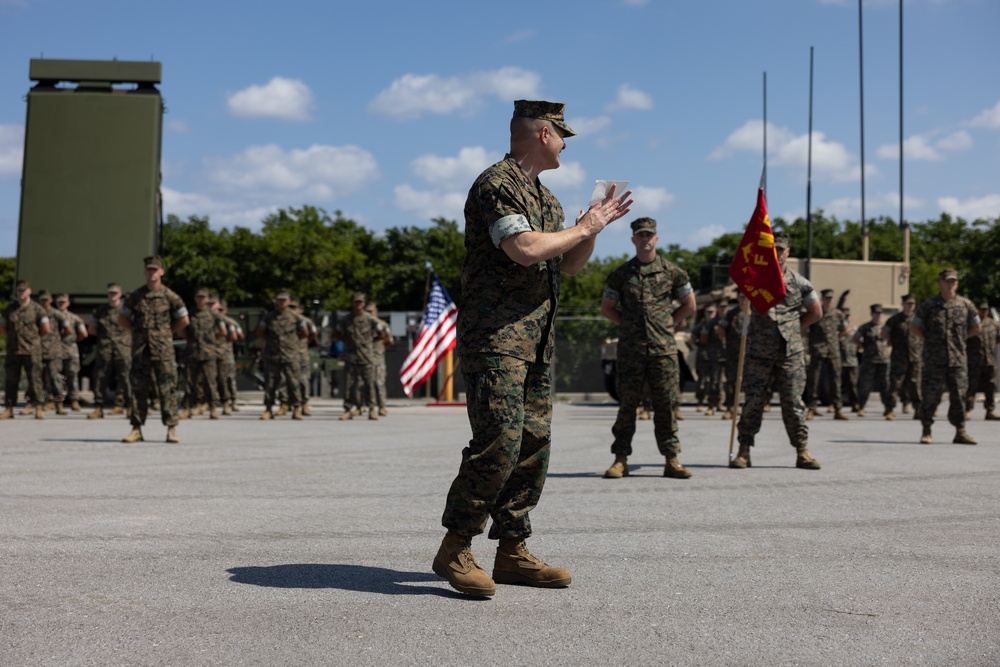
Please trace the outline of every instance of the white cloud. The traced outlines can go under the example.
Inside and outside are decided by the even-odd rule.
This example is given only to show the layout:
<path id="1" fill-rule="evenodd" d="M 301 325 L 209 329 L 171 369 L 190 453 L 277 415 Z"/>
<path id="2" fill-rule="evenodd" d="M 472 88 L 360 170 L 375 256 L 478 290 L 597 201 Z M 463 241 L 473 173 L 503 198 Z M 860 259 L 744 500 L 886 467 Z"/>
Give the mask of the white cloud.
<path id="1" fill-rule="evenodd" d="M 273 118 L 295 121 L 304 121 L 310 119 L 310 112 L 315 105 L 314 95 L 308 86 L 300 80 L 275 77 L 263 86 L 253 85 L 229 96 L 227 102 L 230 112 L 237 116 Z"/>
<path id="2" fill-rule="evenodd" d="M 616 101 L 607 106 L 607 111 L 632 110 L 649 110 L 653 108 L 653 104 L 652 97 L 648 94 L 627 84 L 624 84 L 619 87 Z"/>
<path id="3" fill-rule="evenodd" d="M 420 191 L 407 184 L 403 184 L 394 189 L 395 196 L 393 204 L 402 210 L 407 211 L 422 219 L 429 220 L 439 217 L 460 222 L 460 226 L 464 225 L 464 207 L 467 196 L 465 192 L 443 192 L 439 190 Z"/>
<path id="4" fill-rule="evenodd" d="M 648 213 L 656 212 L 673 205 L 676 200 L 676 196 L 669 192 L 665 188 L 659 187 L 632 186 L 633 193 L 632 197 L 635 201 L 633 207 L 633 211 L 638 210 Z"/>
<path id="5" fill-rule="evenodd" d="M 164 213 L 176 215 L 183 220 L 191 216 L 208 216 L 214 228 L 239 226 L 255 229 L 259 229 L 264 218 L 277 211 L 279 205 L 266 205 L 262 206 L 248 205 L 246 201 L 236 200 L 216 199 L 204 194 L 180 192 L 167 187 L 162 187 Z"/>
<path id="6" fill-rule="evenodd" d="M 941 210 L 954 216 L 963 218 L 970 221 L 978 219 L 995 219 L 1000 217 L 1000 194 L 991 194 L 983 197 L 969 199 L 962 201 L 954 197 L 943 197 L 938 199 L 938 204 Z"/>
<path id="7" fill-rule="evenodd" d="M 272 144 L 261 146 L 251 146 L 239 154 L 224 158 L 206 160 L 210 179 L 228 189 L 253 195 L 280 194 L 287 199 L 292 196 L 306 199 L 326 201 L 355 192 L 378 178 L 379 172 L 375 158 L 367 151 L 355 146 L 341 146 L 313 145 L 306 149 L 286 149 Z"/>
<path id="8" fill-rule="evenodd" d="M 24 130 L 23 126 L 12 124 L 0 124 L 0 177 L 20 175 L 23 167 L 23 152 Z"/>
<path id="9" fill-rule="evenodd" d="M 1000 102 L 997 102 L 992 108 L 985 110 L 975 117 L 969 124 L 975 127 L 982 127 L 990 129 L 1000 129 Z"/>
<path id="10" fill-rule="evenodd" d="M 490 165 L 502 159 L 502 154 L 488 151 L 482 147 L 465 147 L 460 150 L 456 157 L 446 157 L 430 154 L 417 157 L 411 164 L 412 171 L 422 180 L 429 184 L 450 189 L 468 189 L 477 176 Z"/>
<path id="11" fill-rule="evenodd" d="M 522 98 L 535 99 L 539 97 L 541 78 L 539 74 L 518 68 L 508 67 L 493 71 L 477 72 L 466 76 L 445 78 L 435 75 L 406 74 L 392 82 L 388 88 L 380 92 L 369 105 L 369 109 L 374 113 L 399 119 L 419 117 L 422 113 L 448 114 L 473 110 L 481 104 L 484 97 L 494 97 L 506 101 Z"/>
<path id="12" fill-rule="evenodd" d="M 688 234 L 688 242 L 685 247 L 699 247 L 707 245 L 711 243 L 720 236 L 730 231 L 720 225 L 708 225 Z M 664 229 L 659 232 L 661 239 L 665 238 L 665 234 L 669 229 Z M 677 242 L 667 237 L 667 242 Z M 658 227 L 663 226 L 658 224 Z"/>
<path id="13" fill-rule="evenodd" d="M 539 180 L 547 187 L 551 189 L 569 189 L 580 185 L 586 180 L 586 173 L 579 162 L 562 162 L 558 169 L 545 171 L 539 175 Z"/>
<path id="14" fill-rule="evenodd" d="M 567 118 L 567 124 L 580 136 L 592 135 L 611 125 L 611 119 L 607 116 L 600 116 L 598 117 L 589 117 Z"/>
<path id="15" fill-rule="evenodd" d="M 865 200 L 865 214 L 868 219 L 882 215 L 891 215 L 894 219 L 898 217 L 899 203 L 899 192 L 882 192 L 884 193 L 867 194 Z M 823 207 L 824 214 L 855 221 L 860 219 L 861 205 L 860 197 L 844 197 L 833 200 Z M 926 204 L 923 200 L 907 195 L 904 199 L 904 216 L 907 210 L 915 210 L 923 208 Z M 804 211 L 799 215 L 804 216 Z"/>
<path id="16" fill-rule="evenodd" d="M 932 139 L 935 133 L 930 133 L 923 135 L 915 135 L 905 140 L 903 144 L 904 156 L 906 160 L 940 161 L 945 159 L 944 151 L 956 151 L 967 150 L 972 147 L 972 139 L 968 132 L 961 130 L 936 140 Z M 897 143 L 880 146 L 876 152 L 878 157 L 889 160 L 899 160 L 899 148 Z"/>
<path id="17" fill-rule="evenodd" d="M 860 166 L 843 144 L 825 140 L 825 133 L 813 131 L 812 166 L 814 176 L 836 182 L 847 182 L 860 179 Z M 789 129 L 767 123 L 768 166 L 804 168 L 808 165 L 809 134 L 794 135 Z M 723 144 L 710 153 L 710 159 L 726 159 L 739 152 L 750 152 L 762 154 L 763 124 L 761 120 L 750 120 L 729 135 Z M 866 170 L 870 177 L 877 173 L 875 166 L 867 165 Z"/>
<path id="18" fill-rule="evenodd" d="M 166 126 L 169 131 L 178 134 L 187 134 L 190 132 L 190 128 L 186 121 L 178 119 L 172 119 L 167 122 Z"/>

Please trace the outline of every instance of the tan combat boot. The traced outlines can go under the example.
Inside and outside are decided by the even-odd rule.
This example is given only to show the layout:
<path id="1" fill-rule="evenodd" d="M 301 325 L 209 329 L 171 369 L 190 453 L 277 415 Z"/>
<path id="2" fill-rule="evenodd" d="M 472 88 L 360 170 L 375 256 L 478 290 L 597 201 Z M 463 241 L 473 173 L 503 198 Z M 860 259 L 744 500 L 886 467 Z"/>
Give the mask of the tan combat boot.
<path id="1" fill-rule="evenodd" d="M 74 400 L 72 401 L 71 402 L 70 409 L 73 411 L 81 411 L 81 406 L 78 400 Z"/>
<path id="2" fill-rule="evenodd" d="M 219 412 L 218 411 L 216 407 L 212 406 L 210 409 L 209 414 L 210 419 L 216 420 L 220 418 Z"/>
<path id="3" fill-rule="evenodd" d="M 302 416 L 311 416 L 312 414 L 311 408 L 310 408 L 308 403 L 304 403 L 301 407 L 301 412 Z"/>
<path id="4" fill-rule="evenodd" d="M 676 455 L 666 456 L 666 462 L 663 474 L 664 477 L 680 479 L 686 479 L 691 477 L 692 473 L 681 465 Z"/>
<path id="5" fill-rule="evenodd" d="M 893 410 L 887 410 L 884 414 L 885 419 L 889 421 L 893 421 L 895 417 L 895 414 Z"/>
<path id="6" fill-rule="evenodd" d="M 262 420 L 271 420 L 274 416 L 270 407 L 267 407 L 262 414 L 260 418 Z"/>
<path id="7" fill-rule="evenodd" d="M 354 415 L 352 411 L 348 409 L 344 411 L 342 415 L 339 418 L 339 420 L 343 421 L 352 419 Z"/>
<path id="8" fill-rule="evenodd" d="M 227 416 L 232 415 L 233 412 L 231 407 L 228 403 L 223 406 L 222 414 Z"/>
<path id="9" fill-rule="evenodd" d="M 814 418 L 816 413 L 814 409 L 809 407 L 805 415 L 805 419 L 806 421 L 810 421 Z"/>
<path id="10" fill-rule="evenodd" d="M 27 401 L 24 406 L 20 412 L 21 415 L 33 415 L 35 411 L 35 407 L 33 403 Z"/>
<path id="11" fill-rule="evenodd" d="M 191 415 L 194 416 L 199 416 L 206 411 L 207 407 L 204 403 L 200 403 L 192 410 Z"/>
<path id="12" fill-rule="evenodd" d="M 9 406 L 0 414 L 0 420 L 13 419 L 14 417 L 13 408 Z"/>
<path id="13" fill-rule="evenodd" d="M 963 428 L 957 428 L 955 436 L 953 440 L 953 444 L 961 444 L 976 445 L 977 441 Z"/>
<path id="14" fill-rule="evenodd" d="M 629 471 L 627 463 L 627 457 L 622 454 L 616 454 L 614 463 L 608 468 L 604 474 L 604 478 L 616 479 L 629 476 Z"/>
<path id="15" fill-rule="evenodd" d="M 55 405 L 55 411 L 57 415 L 65 415 L 68 413 L 67 412 L 62 402 L 61 402 Z"/>
<path id="16" fill-rule="evenodd" d="M 729 467 L 732 468 L 742 469 L 752 467 L 751 456 L 751 449 L 749 444 L 740 444 L 737 456 L 729 463 Z"/>
<path id="17" fill-rule="evenodd" d="M 379 418 L 378 413 L 376 408 L 370 408 L 369 411 L 368 416 L 369 420 L 378 420 Z"/>
<path id="18" fill-rule="evenodd" d="M 274 416 L 279 417 L 283 416 L 288 413 L 288 404 L 284 403 L 280 403 L 278 410 L 274 414 Z"/>
<path id="19" fill-rule="evenodd" d="M 139 427 L 133 427 L 132 431 L 128 435 L 122 439 L 122 442 L 127 443 L 131 443 L 140 442 L 144 440 L 143 436 Z"/>
<path id="20" fill-rule="evenodd" d="M 296 406 L 293 408 L 292 419 L 297 420 L 303 420 L 303 413 L 301 407 Z"/>
<path id="21" fill-rule="evenodd" d="M 909 409 L 909 405 L 905 403 L 902 405 L 901 412 L 903 414 L 908 414 L 910 410 Z"/>
<path id="22" fill-rule="evenodd" d="M 864 417 L 865 415 L 865 410 L 863 407 L 859 407 L 856 411 L 857 415 L 860 417 Z"/>
<path id="23" fill-rule="evenodd" d="M 104 418 L 103 406 L 99 405 L 90 413 L 87 416 L 88 419 L 100 419 Z"/>
<path id="24" fill-rule="evenodd" d="M 1000 420 L 1000 416 L 999 416 L 991 409 L 986 412 L 984 419 L 987 420 Z"/>
<path id="25" fill-rule="evenodd" d="M 674 419 L 678 421 L 681 421 L 685 419 L 681 411 L 679 406 L 677 406 L 674 410 Z"/>
<path id="26" fill-rule="evenodd" d="M 378 412 L 380 416 L 387 416 L 388 412 L 386 408 L 384 407 L 380 407 Z"/>
<path id="27" fill-rule="evenodd" d="M 812 470 L 819 470 L 820 466 L 819 462 L 812 458 L 808 451 L 807 446 L 802 446 L 804 447 L 797 448 L 796 465 L 797 468 Z"/>
<path id="28" fill-rule="evenodd" d="M 834 420 L 849 420 L 848 416 L 842 412 L 839 408 L 834 411 Z"/>
<path id="29" fill-rule="evenodd" d="M 176 431 L 176 427 L 172 426 L 168 426 L 167 430 L 166 439 L 165 441 L 168 443 L 179 443 L 180 441 Z"/>
<path id="30" fill-rule="evenodd" d="M 704 412 L 705 416 L 713 416 L 715 412 L 715 410 L 712 406 L 708 406 L 705 410 Z"/>
<path id="31" fill-rule="evenodd" d="M 361 407 L 356 407 L 352 410 L 352 414 L 355 416 L 359 416 L 362 414 L 363 408 Z"/>
<path id="32" fill-rule="evenodd" d="M 722 417 L 722 420 L 731 420 L 732 418 L 732 412 L 729 408 L 724 413 Z"/>
<path id="33" fill-rule="evenodd" d="M 477 562 L 471 551 L 471 538 L 463 537 L 449 532 L 444 538 L 433 561 L 432 568 L 436 574 L 446 579 L 452 587 L 460 592 L 472 595 L 486 597 L 495 595 L 495 586 L 494 582 Z"/>
<path id="34" fill-rule="evenodd" d="M 35 419 L 41 420 L 45 419 L 44 410 L 40 405 L 36 405 L 35 410 Z"/>
<path id="35" fill-rule="evenodd" d="M 496 554 L 493 573 L 494 582 L 505 584 L 519 584 L 547 588 L 560 588 L 568 586 L 572 580 L 569 571 L 563 568 L 551 567 L 529 552 L 524 541 L 517 539 L 500 539 Z"/>
<path id="36" fill-rule="evenodd" d="M 919 441 L 922 444 L 932 444 L 931 427 L 923 427 L 922 435 Z"/>
<path id="37" fill-rule="evenodd" d="M 235 401 L 233 401 L 231 405 L 231 408 L 233 412 L 240 412 L 240 409 Z"/>
<path id="38" fill-rule="evenodd" d="M 50 411 L 54 409 L 55 407 L 55 402 L 51 400 L 49 400 L 44 404 L 43 409 L 46 410 Z"/>
<path id="39" fill-rule="evenodd" d="M 186 408 L 178 413 L 178 419 L 191 419 L 192 415 L 192 411 L 188 408 Z"/>
<path id="40" fill-rule="evenodd" d="M 116 405 L 117 406 L 114 406 L 110 413 L 112 415 L 116 415 L 123 414 L 125 411 L 124 407 Z"/>

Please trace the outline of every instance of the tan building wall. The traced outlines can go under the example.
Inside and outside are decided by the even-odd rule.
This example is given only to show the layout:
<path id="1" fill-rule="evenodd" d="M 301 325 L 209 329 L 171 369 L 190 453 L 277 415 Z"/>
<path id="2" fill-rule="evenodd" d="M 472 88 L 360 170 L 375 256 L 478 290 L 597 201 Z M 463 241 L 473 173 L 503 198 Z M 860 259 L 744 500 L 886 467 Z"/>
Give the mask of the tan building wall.
<path id="1" fill-rule="evenodd" d="M 813 258 L 810 281 L 817 292 L 829 288 L 835 291 L 835 304 L 843 292 L 849 289 L 850 293 L 845 303 L 851 310 L 854 315 L 852 319 L 856 324 L 867 320 L 866 315 L 871 304 L 878 303 L 882 304 L 885 310 L 894 312 L 900 310 L 902 297 L 909 292 L 909 273 L 905 264 L 901 262 L 880 262 L 868 261 L 819 259 Z M 805 260 L 800 258 L 790 258 L 791 266 L 800 273 L 805 274 Z"/>

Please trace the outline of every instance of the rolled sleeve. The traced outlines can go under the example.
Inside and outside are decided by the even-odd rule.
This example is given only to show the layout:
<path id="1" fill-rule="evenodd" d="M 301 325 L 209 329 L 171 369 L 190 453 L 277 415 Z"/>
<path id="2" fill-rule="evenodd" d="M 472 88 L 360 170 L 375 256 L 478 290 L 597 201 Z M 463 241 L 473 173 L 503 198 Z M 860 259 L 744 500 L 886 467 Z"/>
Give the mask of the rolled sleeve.
<path id="1" fill-rule="evenodd" d="M 496 248 L 499 248 L 501 243 L 508 238 L 517 234 L 533 230 L 526 217 L 520 214 L 506 215 L 492 223 L 489 230 L 491 241 Z"/>

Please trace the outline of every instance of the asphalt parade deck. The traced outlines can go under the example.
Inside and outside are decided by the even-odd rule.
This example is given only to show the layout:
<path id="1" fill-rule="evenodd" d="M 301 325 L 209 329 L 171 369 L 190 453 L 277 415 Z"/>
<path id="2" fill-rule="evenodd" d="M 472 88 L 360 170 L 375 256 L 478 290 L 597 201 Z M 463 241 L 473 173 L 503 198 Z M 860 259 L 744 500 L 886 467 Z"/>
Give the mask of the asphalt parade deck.
<path id="1" fill-rule="evenodd" d="M 664 479 L 649 420 L 639 422 L 630 478 L 605 481 L 614 404 L 557 403 L 549 480 L 533 520 L 532 552 L 573 572 L 573 586 L 558 591 L 499 585 L 494 599 L 472 599 L 455 592 L 429 569 L 442 535 L 439 516 L 470 431 L 464 408 L 428 408 L 419 402 L 393 401 L 387 419 L 338 421 L 339 403 L 319 400 L 310 419 L 261 422 L 259 405 L 215 422 L 202 417 L 180 423 L 180 445 L 167 445 L 155 412 L 143 443 L 124 445 L 129 423 L 121 417 L 87 421 L 84 412 L 38 421 L 23 416 L 0 424 L 0 660 L 3 665 L 784 665 L 996 665 L 1000 657 L 1000 422 L 983 422 L 981 404 L 968 428 L 979 446 L 951 445 L 953 429 L 939 418 L 933 445 L 919 445 L 920 424 L 901 414 L 894 423 L 875 416 L 838 423 L 825 414 L 810 423 L 810 448 L 823 470 L 797 470 L 777 409 L 767 414 L 749 470 L 728 469 L 729 423 L 685 409 L 682 462 L 695 473 L 691 480 Z M 472 547 L 488 573 L 492 570 L 493 543 L 479 536 Z"/>

